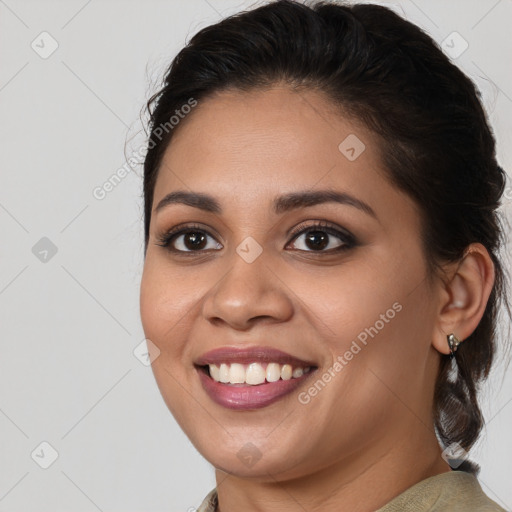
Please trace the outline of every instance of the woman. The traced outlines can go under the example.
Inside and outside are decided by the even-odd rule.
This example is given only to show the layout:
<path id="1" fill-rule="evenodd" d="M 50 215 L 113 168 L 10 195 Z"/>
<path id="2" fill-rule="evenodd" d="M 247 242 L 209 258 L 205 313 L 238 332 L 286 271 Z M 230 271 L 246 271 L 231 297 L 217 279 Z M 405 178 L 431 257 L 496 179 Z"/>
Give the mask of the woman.
<path id="1" fill-rule="evenodd" d="M 199 511 L 314 510 L 375 511 L 504 510 L 485 495 L 477 480 L 478 467 L 466 456 L 484 425 L 477 398 L 478 385 L 489 373 L 497 341 L 494 331 L 499 303 L 506 305 L 505 276 L 498 254 L 503 235 L 498 211 L 506 177 L 495 158 L 495 142 L 473 84 L 420 29 L 382 6 L 317 3 L 310 6 L 283 0 L 226 19 L 199 32 L 171 63 L 162 89 L 148 101 L 151 133 L 145 163 L 145 261 L 141 287 L 141 319 L 154 357 L 153 372 L 167 406 L 199 452 L 216 468 L 216 487 L 204 499 Z"/>

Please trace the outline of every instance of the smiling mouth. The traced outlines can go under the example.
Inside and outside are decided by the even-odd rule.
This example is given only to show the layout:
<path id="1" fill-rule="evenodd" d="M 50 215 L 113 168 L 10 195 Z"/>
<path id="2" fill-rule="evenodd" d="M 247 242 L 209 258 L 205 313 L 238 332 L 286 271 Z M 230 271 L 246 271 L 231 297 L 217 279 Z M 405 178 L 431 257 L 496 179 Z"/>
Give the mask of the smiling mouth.
<path id="1" fill-rule="evenodd" d="M 195 365 L 203 388 L 209 397 L 216 403 L 226 408 L 234 410 L 247 410 L 265 407 L 287 396 L 300 386 L 314 374 L 318 368 L 314 366 L 292 368 L 291 365 L 279 365 L 275 363 L 251 363 L 244 365 L 234 363 L 229 366 L 229 375 L 234 377 L 230 380 L 244 380 L 240 382 L 230 382 L 226 375 L 226 368 L 223 368 L 222 379 L 228 382 L 222 382 L 218 380 L 217 370 L 213 369 L 214 376 L 211 372 L 211 367 L 217 365 Z M 262 381 L 262 370 L 264 366 L 265 377 Z M 277 375 L 278 368 L 272 365 L 277 365 L 282 373 Z M 234 372 L 230 373 L 233 365 L 239 365 L 234 367 Z M 268 369 L 270 381 L 266 379 Z M 242 373 L 245 369 L 245 377 Z"/>

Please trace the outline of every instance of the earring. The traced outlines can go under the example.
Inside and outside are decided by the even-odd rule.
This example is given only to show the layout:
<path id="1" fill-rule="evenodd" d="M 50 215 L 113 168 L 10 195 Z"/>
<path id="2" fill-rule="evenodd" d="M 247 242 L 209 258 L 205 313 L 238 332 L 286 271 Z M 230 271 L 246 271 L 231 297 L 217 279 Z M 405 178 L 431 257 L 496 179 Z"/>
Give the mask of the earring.
<path id="1" fill-rule="evenodd" d="M 447 339 L 450 350 L 451 356 L 453 357 L 458 347 L 458 345 L 462 343 L 462 340 L 459 340 L 453 333 L 449 335 L 448 334 Z"/>

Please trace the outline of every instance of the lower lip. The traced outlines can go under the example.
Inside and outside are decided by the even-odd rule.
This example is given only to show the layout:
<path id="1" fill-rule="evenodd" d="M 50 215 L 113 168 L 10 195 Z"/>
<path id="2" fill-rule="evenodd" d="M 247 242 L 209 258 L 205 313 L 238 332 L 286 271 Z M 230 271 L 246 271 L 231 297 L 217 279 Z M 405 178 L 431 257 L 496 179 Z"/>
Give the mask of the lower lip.
<path id="1" fill-rule="evenodd" d="M 213 379 L 202 369 L 197 369 L 203 388 L 213 401 L 222 406 L 231 409 L 239 410 L 256 409 L 265 407 L 283 398 L 300 386 L 317 370 L 312 368 L 309 372 L 300 377 L 287 380 L 279 380 L 275 382 L 268 382 L 258 385 L 253 385 L 235 386 L 218 382 Z"/>

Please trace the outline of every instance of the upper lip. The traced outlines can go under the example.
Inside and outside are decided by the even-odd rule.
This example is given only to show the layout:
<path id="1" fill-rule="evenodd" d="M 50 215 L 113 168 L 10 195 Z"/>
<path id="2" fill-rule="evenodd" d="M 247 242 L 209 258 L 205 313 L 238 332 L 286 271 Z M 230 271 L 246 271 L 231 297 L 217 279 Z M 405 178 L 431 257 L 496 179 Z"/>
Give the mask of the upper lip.
<path id="1" fill-rule="evenodd" d="M 254 362 L 267 362 L 265 363 L 275 362 L 281 364 L 289 364 L 295 367 L 312 367 L 316 366 L 314 362 L 302 360 L 292 355 L 271 347 L 259 346 L 239 348 L 226 346 L 209 351 L 200 356 L 195 362 L 196 365 L 203 366 L 210 364 L 233 363 L 248 364 Z"/>

